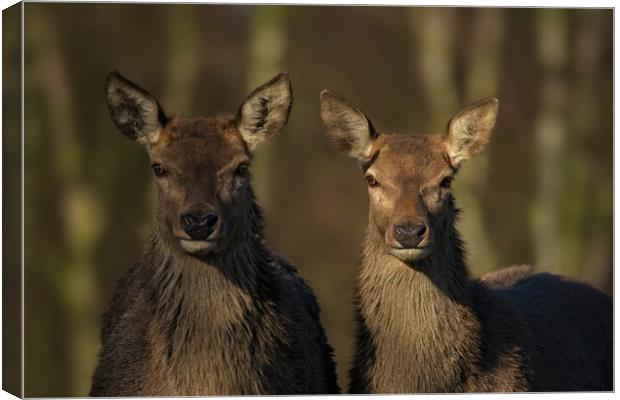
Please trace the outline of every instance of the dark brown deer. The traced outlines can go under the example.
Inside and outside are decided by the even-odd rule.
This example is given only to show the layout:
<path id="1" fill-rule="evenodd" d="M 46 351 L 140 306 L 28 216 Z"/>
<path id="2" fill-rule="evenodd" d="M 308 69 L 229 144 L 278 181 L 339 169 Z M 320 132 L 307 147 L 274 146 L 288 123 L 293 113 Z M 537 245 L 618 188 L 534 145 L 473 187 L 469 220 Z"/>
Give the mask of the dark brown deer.
<path id="1" fill-rule="evenodd" d="M 338 393 L 332 353 L 319 319 L 319 308 L 311 290 L 288 262 L 268 251 L 263 239 L 261 214 L 251 190 L 249 166 L 253 151 L 259 143 L 279 132 L 287 122 L 291 103 L 291 85 L 287 74 L 281 74 L 257 89 L 244 101 L 236 115 L 207 118 L 167 117 L 153 96 L 115 72 L 108 75 L 106 88 L 107 104 L 113 120 L 122 133 L 146 147 L 157 185 L 157 227 L 144 257 L 121 281 L 103 318 L 102 348 L 92 384 L 91 396 L 157 396 Z"/>
<path id="2" fill-rule="evenodd" d="M 534 274 L 528 266 L 516 266 L 493 272 L 476 281 L 470 281 L 463 257 L 463 246 L 455 225 L 457 213 L 450 185 L 462 162 L 480 153 L 488 143 L 494 126 L 499 102 L 493 98 L 470 105 L 451 119 L 445 135 L 403 135 L 379 133 L 364 114 L 343 98 L 324 90 L 321 96 L 321 114 L 329 139 L 337 148 L 360 162 L 368 185 L 369 201 L 369 223 L 364 246 L 357 294 L 358 326 L 356 352 L 351 373 L 350 393 L 477 392 L 599 390 L 612 390 L 612 301 L 607 295 L 584 284 L 546 273 Z"/>

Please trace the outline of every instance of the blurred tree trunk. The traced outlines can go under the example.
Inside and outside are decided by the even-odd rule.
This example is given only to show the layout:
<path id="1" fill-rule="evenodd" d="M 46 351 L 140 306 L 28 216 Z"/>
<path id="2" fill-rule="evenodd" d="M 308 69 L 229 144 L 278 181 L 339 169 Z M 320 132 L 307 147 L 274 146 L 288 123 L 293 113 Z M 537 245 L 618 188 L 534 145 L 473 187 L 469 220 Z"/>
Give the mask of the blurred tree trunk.
<path id="1" fill-rule="evenodd" d="M 249 49 L 250 53 L 247 74 L 247 87 L 248 93 L 281 71 L 283 64 L 287 46 L 285 33 L 286 9 L 280 6 L 253 6 L 252 26 Z M 254 186 L 262 208 L 268 213 L 273 209 L 272 184 L 271 179 L 274 160 L 274 154 L 278 154 L 277 145 L 278 141 L 274 141 L 267 146 L 261 146 L 258 151 L 254 163 Z"/>
<path id="2" fill-rule="evenodd" d="M 579 259 L 575 253 L 579 247 L 564 247 L 560 223 L 562 212 L 560 205 L 566 197 L 566 182 L 562 173 L 564 162 L 562 155 L 565 151 L 567 128 L 565 121 L 566 117 L 568 88 L 563 78 L 566 74 L 567 40 L 566 13 L 562 10 L 540 10 L 537 16 L 538 30 L 538 50 L 543 69 L 542 102 L 536 125 L 536 152 L 539 167 L 538 171 L 537 194 L 532 206 L 532 233 L 537 269 L 559 273 L 563 271 L 570 275 L 575 275 L 575 264 Z"/>
<path id="3" fill-rule="evenodd" d="M 500 60 L 499 55 L 503 42 L 505 25 L 502 10 L 495 8 L 479 8 L 472 17 L 473 32 L 471 36 L 471 41 L 465 43 L 461 42 L 462 46 L 466 48 L 467 60 L 465 67 L 466 72 L 464 86 L 465 101 L 470 102 L 497 95 L 500 72 Z M 471 15 L 463 15 L 467 19 Z"/>
<path id="4" fill-rule="evenodd" d="M 535 20 L 538 10 L 524 9 L 498 9 L 502 16 L 504 35 L 500 49 L 498 95 L 501 101 L 496 130 L 486 152 L 489 162 L 488 183 L 479 197 L 482 202 L 482 212 L 488 228 L 491 245 L 497 256 L 497 262 L 500 266 L 523 263 L 533 263 L 533 248 L 531 238 L 531 228 L 528 222 L 531 214 L 529 205 L 535 195 L 537 170 L 537 159 L 534 155 L 535 141 L 535 127 L 533 122 L 538 114 L 540 98 L 540 70 L 539 55 L 534 44 L 538 42 Z"/>
<path id="5" fill-rule="evenodd" d="M 193 5 L 172 5 L 167 10 L 162 19 L 167 20 L 164 38 L 168 64 L 162 103 L 171 109 L 185 112 L 192 109 L 194 95 L 199 71 L 198 57 L 200 53 L 198 46 L 198 16 Z"/>
<path id="6" fill-rule="evenodd" d="M 67 351 L 69 367 L 67 380 L 71 385 L 66 390 L 73 395 L 83 395 L 87 393 L 95 358 L 92 349 L 96 347 L 97 335 L 92 313 L 93 306 L 92 299 L 97 297 L 97 289 L 91 272 L 93 268 L 93 248 L 102 226 L 100 206 L 96 198 L 84 181 L 84 153 L 80 148 L 76 136 L 78 132 L 72 118 L 75 114 L 71 97 L 71 89 L 64 64 L 63 52 L 55 21 L 44 13 L 33 12 L 29 19 L 29 56 L 36 61 L 29 76 L 34 79 L 30 84 L 30 91 L 39 89 L 43 100 L 42 106 L 47 110 L 50 123 L 43 131 L 34 131 L 28 128 L 30 140 L 37 141 L 33 136 L 46 136 L 53 132 L 54 137 L 49 139 L 47 146 L 38 148 L 39 152 L 46 153 L 40 158 L 49 160 L 47 164 L 29 164 L 30 168 L 48 169 L 53 178 L 54 186 L 53 192 L 58 196 L 57 210 L 53 210 L 44 204 L 50 200 L 39 196 L 30 197 L 30 201 L 37 201 L 26 209 L 58 213 L 59 222 L 65 229 L 57 235 L 52 235 L 58 242 L 49 241 L 41 237 L 38 246 L 49 246 L 53 253 L 57 248 L 67 250 L 57 254 L 57 263 L 50 263 L 53 257 L 36 257 L 36 261 L 28 264 L 32 269 L 30 279 L 34 270 L 46 277 L 45 281 L 53 283 L 51 295 L 66 319 L 67 326 L 64 347 Z M 46 331 L 45 326 L 32 329 Z M 37 395 L 31 391 L 27 395 Z M 33 230 L 28 231 L 36 237 Z M 55 268 L 45 268 L 51 265 Z M 53 393 L 40 393 L 46 395 Z"/>
<path id="7" fill-rule="evenodd" d="M 613 180 L 613 172 L 610 167 L 613 163 L 613 135 L 603 134 L 613 131 L 613 84 L 610 78 L 613 65 L 612 54 L 609 50 L 612 43 L 611 14 L 606 10 L 581 10 L 581 12 L 571 11 L 569 23 L 573 26 L 570 57 L 572 94 L 566 119 L 571 129 L 566 152 L 567 178 L 567 193 L 562 208 L 562 229 L 566 236 L 564 246 L 568 249 L 580 249 L 578 259 L 572 260 L 575 275 L 595 284 L 611 293 L 612 289 L 613 253 L 613 192 L 609 182 Z M 575 255 L 569 251 L 568 256 Z"/>
<path id="8" fill-rule="evenodd" d="M 417 60 L 420 66 L 421 81 L 423 86 L 423 91 L 422 95 L 426 97 L 430 116 L 430 124 L 435 130 L 446 125 L 446 117 L 449 113 L 458 111 L 458 101 L 453 67 L 454 41 L 455 33 L 454 28 L 457 17 L 457 10 L 453 8 L 410 8 L 409 11 L 411 27 L 418 53 Z"/>
<path id="9" fill-rule="evenodd" d="M 467 14 L 463 13 L 462 17 L 472 19 L 473 31 L 470 40 L 464 35 L 459 35 L 466 40 L 461 40 L 460 47 L 464 48 L 466 58 L 465 63 L 464 98 L 460 107 L 478 100 L 489 97 L 498 96 L 499 68 L 499 55 L 503 40 L 504 28 L 503 13 L 497 8 L 482 8 L 476 10 L 475 15 L 469 16 L 471 10 L 467 10 Z M 461 187 L 466 189 L 459 192 L 458 203 L 463 206 L 463 215 L 460 225 L 465 239 L 472 243 L 468 247 L 469 263 L 474 274 L 479 275 L 499 267 L 496 254 L 489 240 L 488 225 L 484 219 L 482 208 L 481 194 L 488 185 L 488 177 L 489 159 L 488 150 L 464 166 L 460 172 L 457 181 L 456 188 Z"/>

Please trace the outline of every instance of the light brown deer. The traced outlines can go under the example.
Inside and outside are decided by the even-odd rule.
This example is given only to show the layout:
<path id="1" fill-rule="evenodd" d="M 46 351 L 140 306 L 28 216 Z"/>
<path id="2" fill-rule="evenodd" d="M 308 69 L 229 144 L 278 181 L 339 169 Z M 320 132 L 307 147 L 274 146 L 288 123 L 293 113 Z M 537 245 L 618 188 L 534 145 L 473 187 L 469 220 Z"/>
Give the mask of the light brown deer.
<path id="1" fill-rule="evenodd" d="M 528 266 L 516 266 L 493 272 L 476 281 L 470 281 L 463 257 L 463 246 L 455 225 L 457 211 L 451 189 L 451 183 L 462 162 L 479 154 L 489 141 L 495 124 L 499 101 L 492 98 L 470 105 L 451 119 L 446 134 L 426 135 L 403 135 L 379 133 L 363 113 L 342 97 L 325 91 L 321 95 L 321 116 L 331 142 L 340 150 L 359 161 L 368 184 L 369 218 L 357 291 L 358 327 L 355 359 L 351 372 L 350 393 L 395 393 L 440 392 L 612 390 L 612 301 L 607 295 L 584 284 L 550 274 L 533 274 Z"/>
<path id="2" fill-rule="evenodd" d="M 122 133 L 143 145 L 148 152 L 157 185 L 157 227 L 144 257 L 120 282 L 103 320 L 101 353 L 93 379 L 91 395 L 108 396 L 135 396 L 289 394 L 338 393 L 333 360 L 319 317 L 319 308 L 312 292 L 290 264 L 267 249 L 262 236 L 262 218 L 251 188 L 249 166 L 256 146 L 282 129 L 287 122 L 291 104 L 291 87 L 288 75 L 282 73 L 257 89 L 243 102 L 237 114 L 210 118 L 167 117 L 153 96 L 117 73 L 111 73 L 107 78 L 106 99 L 113 121 Z"/>

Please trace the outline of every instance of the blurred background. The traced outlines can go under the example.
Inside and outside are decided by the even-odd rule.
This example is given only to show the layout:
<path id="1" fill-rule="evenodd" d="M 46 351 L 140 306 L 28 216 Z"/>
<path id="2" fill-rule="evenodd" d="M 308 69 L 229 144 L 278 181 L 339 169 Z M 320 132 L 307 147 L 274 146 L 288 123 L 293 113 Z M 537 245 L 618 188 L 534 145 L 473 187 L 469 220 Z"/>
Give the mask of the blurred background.
<path id="1" fill-rule="evenodd" d="M 25 351 L 25 395 L 30 396 L 87 396 L 99 346 L 100 318 L 117 280 L 141 256 L 154 223 L 154 187 L 145 151 L 121 135 L 112 124 L 103 100 L 105 72 L 115 68 L 153 93 L 169 114 L 212 116 L 235 111 L 248 92 L 280 71 L 289 71 L 293 81 L 294 101 L 290 121 L 283 134 L 261 147 L 252 168 L 255 188 L 266 217 L 268 244 L 293 261 L 317 293 L 330 342 L 335 349 L 340 383 L 345 388 L 352 349 L 354 280 L 367 218 L 367 188 L 355 162 L 328 146 L 318 112 L 318 94 L 324 87 L 344 95 L 366 112 L 380 131 L 408 133 L 442 131 L 451 116 L 466 104 L 491 95 L 501 98 L 501 111 L 495 135 L 486 155 L 465 164 L 455 182 L 455 196 L 463 212 L 459 227 L 466 242 L 471 273 L 475 277 L 504 265 L 526 263 L 548 271 L 583 279 L 611 294 L 612 287 L 612 117 L 613 19 L 611 10 L 270 6 L 71 4 L 25 3 L 25 160 L 26 164 Z M 5 81 L 5 93 L 19 93 L 19 80 Z M 6 141 L 20 142 L 18 134 Z"/>

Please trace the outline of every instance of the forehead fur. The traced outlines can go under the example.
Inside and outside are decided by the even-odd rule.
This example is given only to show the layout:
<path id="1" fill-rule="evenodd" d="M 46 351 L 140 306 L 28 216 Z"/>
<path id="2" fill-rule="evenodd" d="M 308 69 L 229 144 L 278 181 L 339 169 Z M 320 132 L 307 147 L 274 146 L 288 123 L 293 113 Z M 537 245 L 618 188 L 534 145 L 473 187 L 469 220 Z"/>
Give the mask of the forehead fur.
<path id="1" fill-rule="evenodd" d="M 415 175 L 427 173 L 431 175 L 440 173 L 442 170 L 450 168 L 450 165 L 442 135 L 400 134 L 381 134 L 373 145 L 372 154 L 379 152 L 371 166 L 382 170 L 387 169 L 396 172 L 404 173 L 408 175 Z"/>
<path id="2" fill-rule="evenodd" d="M 230 161 L 236 154 L 243 153 L 248 154 L 247 148 L 240 134 L 232 117 L 202 118 L 193 118 L 189 119 L 176 117 L 163 129 L 159 142 L 151 146 L 150 152 L 153 157 L 157 156 L 169 159 L 184 159 L 189 161 L 197 158 L 205 161 L 209 160 L 216 163 L 219 159 L 223 162 Z"/>

